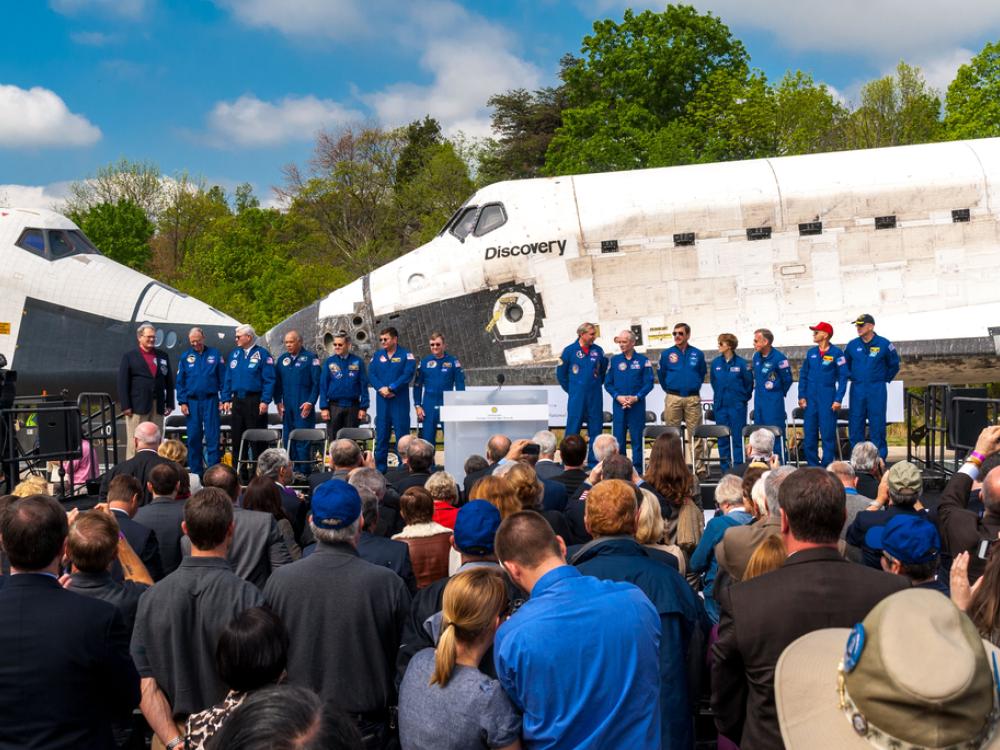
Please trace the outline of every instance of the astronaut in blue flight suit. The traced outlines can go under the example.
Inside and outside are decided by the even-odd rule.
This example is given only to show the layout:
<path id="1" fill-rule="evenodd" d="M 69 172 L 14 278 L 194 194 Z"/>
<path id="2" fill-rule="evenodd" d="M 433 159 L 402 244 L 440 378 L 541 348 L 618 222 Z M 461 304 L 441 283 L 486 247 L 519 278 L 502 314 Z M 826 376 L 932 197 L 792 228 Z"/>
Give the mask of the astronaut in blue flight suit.
<path id="1" fill-rule="evenodd" d="M 350 338 L 344 334 L 337 334 L 333 340 L 334 353 L 324 361 L 321 371 L 318 406 L 321 411 L 321 417 L 326 422 L 328 439 L 333 441 L 341 428 L 356 428 L 365 417 L 370 404 L 369 385 L 365 363 L 360 357 L 350 352 Z"/>
<path id="2" fill-rule="evenodd" d="M 601 388 L 606 375 L 608 362 L 602 348 L 595 343 L 597 327 L 586 321 L 577 328 L 578 340 L 563 349 L 556 371 L 556 377 L 563 390 L 568 393 L 566 435 L 579 434 L 585 421 L 588 434 L 588 459 L 591 466 L 596 463 L 593 448 L 594 441 L 603 431 L 603 397 Z"/>
<path id="3" fill-rule="evenodd" d="M 303 349 L 302 335 L 293 329 L 284 335 L 286 353 L 278 357 L 275 366 L 276 377 L 273 397 L 282 420 L 284 446 L 289 450 L 294 469 L 310 474 L 310 443 L 299 441 L 289 447 L 289 438 L 292 430 L 299 428 L 315 428 L 316 418 L 314 406 L 317 399 L 320 377 L 320 363 L 317 355 Z"/>
<path id="4" fill-rule="evenodd" d="M 799 373 L 799 406 L 804 409 L 803 430 L 803 446 L 808 466 L 826 466 L 837 458 L 837 416 L 846 392 L 848 371 L 846 360 L 843 351 L 829 343 L 834 330 L 829 323 L 821 322 L 811 328 L 816 346 L 808 350 Z M 821 462 L 817 443 L 821 435 L 823 444 L 823 456 Z"/>
<path id="5" fill-rule="evenodd" d="M 429 339 L 431 354 L 424 358 L 418 363 L 413 388 L 413 398 L 417 417 L 422 421 L 420 436 L 432 445 L 436 444 L 437 427 L 439 420 L 439 409 L 443 402 L 443 392 L 452 390 L 465 391 L 464 373 L 460 360 L 445 351 L 442 333 L 433 332 Z"/>
<path id="6" fill-rule="evenodd" d="M 754 424 L 775 426 L 781 429 L 782 436 L 778 438 L 776 452 L 782 461 L 785 461 L 784 442 L 784 432 L 786 428 L 786 413 L 784 399 L 793 381 L 791 366 L 784 354 L 773 347 L 773 334 L 770 330 L 762 328 L 755 331 L 754 336 L 755 353 L 751 359 L 755 385 L 754 394 Z"/>
<path id="7" fill-rule="evenodd" d="M 219 393 L 222 387 L 225 369 L 223 356 L 217 349 L 205 346 L 205 338 L 202 329 L 196 327 L 191 329 L 188 336 L 190 348 L 181 355 L 176 380 L 177 401 L 183 414 L 187 417 L 187 441 L 189 470 L 199 476 L 203 474 L 205 466 L 213 466 L 220 462 L 220 430 Z"/>
<path id="8" fill-rule="evenodd" d="M 643 435 L 646 407 L 645 397 L 651 392 L 654 382 L 652 363 L 642 354 L 635 352 L 636 335 L 630 330 L 622 330 L 615 340 L 622 351 L 611 358 L 605 379 L 605 388 L 613 400 L 613 434 L 617 441 L 622 454 L 626 454 L 626 434 L 631 440 L 633 465 L 639 473 L 643 473 Z"/>
<path id="9" fill-rule="evenodd" d="M 852 446 L 865 441 L 865 425 L 867 420 L 870 441 L 876 445 L 883 460 L 887 457 L 886 428 L 887 385 L 898 373 L 900 366 L 899 354 L 892 343 L 885 338 L 874 333 L 874 318 L 869 314 L 862 314 L 853 322 L 859 335 L 844 348 L 850 375 L 849 408 L 849 436 Z"/>
<path id="10" fill-rule="evenodd" d="M 735 354 L 739 342 L 734 334 L 724 333 L 718 336 L 719 356 L 712 360 L 709 370 L 710 381 L 713 391 L 713 404 L 714 420 L 716 424 L 728 426 L 733 441 L 719 440 L 720 467 L 723 474 L 727 472 L 732 464 L 743 464 L 743 452 L 740 448 L 742 440 L 742 432 L 747 422 L 747 405 L 753 393 L 754 378 L 751 366 L 745 359 Z"/>
<path id="11" fill-rule="evenodd" d="M 409 387 L 415 372 L 416 361 L 412 353 L 398 345 L 398 331 L 393 327 L 387 327 L 380 332 L 379 341 L 383 348 L 373 356 L 369 368 L 369 379 L 377 393 L 376 400 L 377 410 L 375 423 L 376 434 L 375 460 L 377 469 L 384 473 L 388 467 L 387 460 L 390 447 L 390 434 L 395 432 L 395 439 L 392 443 L 393 450 L 401 437 L 410 434 L 410 402 Z"/>
<path id="12" fill-rule="evenodd" d="M 237 462 L 241 438 L 246 429 L 267 427 L 268 404 L 272 401 L 275 376 L 273 358 L 267 349 L 255 344 L 256 334 L 250 325 L 241 325 L 236 328 L 236 348 L 228 354 L 221 396 L 223 411 L 231 413 L 231 434 L 234 466 Z M 251 455 L 256 457 L 266 448 L 266 443 L 252 442 L 250 446 Z M 242 479 L 249 482 L 249 475 L 244 466 Z"/>

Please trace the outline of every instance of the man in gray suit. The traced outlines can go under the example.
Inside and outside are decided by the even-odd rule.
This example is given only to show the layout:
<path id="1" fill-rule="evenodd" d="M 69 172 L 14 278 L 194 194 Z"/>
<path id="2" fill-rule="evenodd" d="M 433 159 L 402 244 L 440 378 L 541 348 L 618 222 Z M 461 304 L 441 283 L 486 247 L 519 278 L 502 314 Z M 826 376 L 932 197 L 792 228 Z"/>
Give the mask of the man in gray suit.
<path id="1" fill-rule="evenodd" d="M 282 566 L 291 563 L 292 559 L 281 535 L 274 517 L 268 513 L 243 509 L 237 505 L 241 488 L 235 471 L 227 465 L 219 464 L 207 469 L 201 482 L 204 487 L 215 487 L 224 491 L 233 503 L 235 531 L 227 559 L 236 575 L 262 589 L 273 571 Z M 184 556 L 190 555 L 190 542 L 186 537 L 181 542 Z"/>

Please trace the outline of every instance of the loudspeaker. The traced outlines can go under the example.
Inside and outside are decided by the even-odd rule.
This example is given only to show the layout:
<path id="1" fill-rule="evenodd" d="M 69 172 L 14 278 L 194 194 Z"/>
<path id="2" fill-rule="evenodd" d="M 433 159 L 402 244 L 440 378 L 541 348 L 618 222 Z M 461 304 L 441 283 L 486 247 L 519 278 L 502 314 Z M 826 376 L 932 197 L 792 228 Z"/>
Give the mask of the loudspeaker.
<path id="1" fill-rule="evenodd" d="M 987 404 L 975 402 L 960 402 L 952 407 L 950 403 L 949 419 L 952 420 L 949 426 L 949 448 L 965 448 L 969 450 L 973 448 L 980 433 L 987 425 Z M 950 397 L 988 398 L 987 390 L 983 388 L 951 388 Z"/>
<path id="2" fill-rule="evenodd" d="M 38 419 L 39 455 L 44 456 L 50 456 L 55 459 L 74 459 L 82 457 L 81 436 L 82 438 L 81 419 L 79 408 L 74 404 L 66 403 L 65 410 L 53 411 L 39 411 Z"/>

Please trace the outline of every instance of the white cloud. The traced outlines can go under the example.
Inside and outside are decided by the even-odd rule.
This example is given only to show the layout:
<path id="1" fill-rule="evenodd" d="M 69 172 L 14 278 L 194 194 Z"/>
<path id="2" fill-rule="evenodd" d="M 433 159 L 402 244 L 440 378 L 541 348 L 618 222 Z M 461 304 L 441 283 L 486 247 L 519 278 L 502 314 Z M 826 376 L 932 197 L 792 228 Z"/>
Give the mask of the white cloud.
<path id="1" fill-rule="evenodd" d="M 307 141 L 312 139 L 318 130 L 362 118 L 361 114 L 331 100 L 319 99 L 311 95 L 302 97 L 288 96 L 275 103 L 264 101 L 251 94 L 246 94 L 231 102 L 218 102 L 208 116 L 210 139 L 215 145 L 270 146 L 292 141 Z"/>
<path id="2" fill-rule="evenodd" d="M 878 64 L 906 59 L 930 59 L 945 55 L 955 48 L 1000 32 L 1000 4 L 993 0 L 967 0 L 959 5 L 948 6 L 937 0 L 796 0 L 690 0 L 699 11 L 712 11 L 738 35 L 748 29 L 772 32 L 786 48 L 798 51 L 844 53 L 855 54 Z M 597 17 L 619 13 L 627 6 L 663 11 L 663 2 L 634 2 L 623 0 L 580 0 L 578 4 L 584 13 Z"/>
<path id="3" fill-rule="evenodd" d="M 84 46 L 103 47 L 115 40 L 114 35 L 96 31 L 84 31 L 80 32 L 75 32 L 70 34 L 71 41 Z"/>
<path id="4" fill-rule="evenodd" d="M 391 13 L 396 3 L 379 0 L 365 3 L 353 0 L 216 0 L 217 5 L 227 10 L 245 25 L 262 28 L 273 28 L 285 34 L 323 37 L 337 39 L 346 39 L 372 31 L 372 25 L 393 17 Z M 388 6 L 381 9 L 377 6 Z"/>
<path id="5" fill-rule="evenodd" d="M 23 89 L 13 85 L 0 85 L 0 147 L 88 146 L 98 141 L 102 135 L 100 129 L 88 121 L 84 116 L 72 113 L 61 98 L 50 90 L 39 87 Z"/>
<path id="6" fill-rule="evenodd" d="M 137 19 L 144 16 L 150 4 L 150 0 L 50 0 L 49 5 L 56 12 L 64 15 L 97 14 L 107 16 L 115 16 L 127 19 Z"/>
<path id="7" fill-rule="evenodd" d="M 396 84 L 362 97 L 374 110 L 380 122 L 390 126 L 401 125 L 429 114 L 435 117 L 450 134 L 460 130 L 471 136 L 486 136 L 491 132 L 486 101 L 488 94 L 521 87 L 533 89 L 541 85 L 542 74 L 536 67 L 490 41 L 488 35 L 485 39 L 441 40 L 430 43 L 421 57 L 420 66 L 429 71 L 433 79 L 429 85 Z"/>
<path id="8" fill-rule="evenodd" d="M 422 70 L 430 75 L 430 83 L 398 82 L 375 91 L 355 92 L 385 126 L 398 126 L 429 114 L 437 119 L 448 134 L 463 131 L 471 136 L 489 135 L 490 127 L 486 98 L 491 94 L 513 88 L 538 88 L 545 77 L 539 69 L 516 53 L 520 37 L 499 24 L 490 21 L 451 0 L 339 0 L 215 0 L 248 26 L 272 28 L 289 36 L 334 39 L 378 38 L 412 53 Z"/>
<path id="9" fill-rule="evenodd" d="M 975 53 L 968 49 L 959 48 L 927 60 L 914 59 L 911 64 L 915 65 L 920 68 L 928 84 L 939 91 L 943 99 L 949 85 L 954 79 L 959 67 L 969 62 Z"/>
<path id="10" fill-rule="evenodd" d="M 69 190 L 70 182 L 58 182 L 43 186 L 33 186 L 14 184 L 0 184 L 0 206 L 36 209 L 47 209 L 62 210 Z"/>

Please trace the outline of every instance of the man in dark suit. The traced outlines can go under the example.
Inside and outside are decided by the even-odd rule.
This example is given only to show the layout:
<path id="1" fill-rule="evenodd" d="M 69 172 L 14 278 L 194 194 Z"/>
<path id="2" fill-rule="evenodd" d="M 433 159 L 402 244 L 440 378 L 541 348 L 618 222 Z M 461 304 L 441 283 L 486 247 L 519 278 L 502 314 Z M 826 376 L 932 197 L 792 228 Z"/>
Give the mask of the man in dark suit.
<path id="1" fill-rule="evenodd" d="M 587 441 L 579 435 L 567 435 L 560 444 L 560 452 L 564 467 L 562 472 L 551 478 L 566 487 L 568 497 L 573 497 L 582 483 L 586 480 L 589 473 L 584 466 L 587 455 Z"/>
<path id="2" fill-rule="evenodd" d="M 156 452 L 161 442 L 161 428 L 151 422 L 143 422 L 136 427 L 132 441 L 134 449 L 134 455 L 111 468 L 103 477 L 100 492 L 100 498 L 102 502 L 106 501 L 111 480 L 118 475 L 126 475 L 135 477 L 140 483 L 143 488 L 143 495 L 140 501 L 141 506 L 147 503 L 153 498 L 147 487 L 149 473 L 155 466 L 166 463 L 173 463 L 168 459 L 161 456 Z"/>
<path id="3" fill-rule="evenodd" d="M 564 465 L 555 461 L 556 443 L 555 435 L 550 430 L 543 430 L 536 433 L 531 441 L 539 446 L 539 455 L 535 467 L 538 478 L 544 480 L 552 479 L 564 472 Z"/>
<path id="4" fill-rule="evenodd" d="M 374 564 L 387 567 L 395 572 L 405 583 L 411 595 L 416 592 L 416 582 L 409 554 L 409 548 L 406 543 L 373 534 L 378 527 L 379 511 L 379 500 L 366 481 L 362 480 L 349 482 L 357 489 L 362 501 L 362 528 L 357 545 L 358 555 L 363 559 Z"/>
<path id="5" fill-rule="evenodd" d="M 142 488 L 137 479 L 127 475 L 117 475 L 110 483 L 107 497 L 109 508 L 118 524 L 119 529 L 132 549 L 139 557 L 154 581 L 160 580 L 164 575 L 156 533 L 150 528 L 133 520 L 139 508 L 139 502 L 142 495 Z M 121 571 L 119 566 L 114 572 L 116 580 L 121 580 Z"/>
<path id="6" fill-rule="evenodd" d="M 397 450 L 400 460 L 397 466 L 389 468 L 385 473 L 385 477 L 387 481 L 391 485 L 404 478 L 408 475 L 409 471 L 408 466 L 408 449 L 413 440 L 417 439 L 417 435 L 407 434 L 400 438 L 397 444 Z"/>
<path id="7" fill-rule="evenodd" d="M 119 404 L 126 418 L 127 440 L 126 459 L 131 458 L 134 454 L 133 436 L 138 425 L 144 422 L 154 422 L 162 431 L 164 418 L 172 412 L 174 405 L 174 377 L 167 352 L 154 347 L 155 328 L 144 322 L 137 330 L 138 347 L 124 353 L 119 367 L 117 387 Z"/>
<path id="8" fill-rule="evenodd" d="M 274 518 L 271 514 L 242 508 L 237 505 L 240 494 L 240 485 L 235 471 L 227 465 L 219 464 L 206 470 L 202 481 L 204 487 L 215 487 L 223 490 L 233 502 L 235 530 L 228 554 L 228 559 L 236 575 L 262 589 L 272 572 L 281 566 L 292 563 L 292 559 Z M 190 552 L 190 541 L 184 536 L 181 543 L 182 554 L 186 557 Z"/>
<path id="9" fill-rule="evenodd" d="M 408 470 L 406 474 L 398 479 L 391 484 L 400 496 L 407 490 L 412 487 L 423 487 L 430 475 L 430 470 L 434 463 L 435 449 L 431 443 L 419 438 L 415 438 L 408 444 L 406 453 Z"/>
<path id="10" fill-rule="evenodd" d="M 169 575 L 180 565 L 181 557 L 180 539 L 183 535 L 182 528 L 184 500 L 176 500 L 179 484 L 179 472 L 176 464 L 168 463 L 153 467 L 148 484 L 153 495 L 152 501 L 137 510 L 135 516 L 136 523 L 152 530 L 158 542 L 160 563 L 163 576 Z"/>
<path id="11" fill-rule="evenodd" d="M 486 447 L 486 457 L 488 464 L 486 468 L 466 475 L 463 483 L 466 500 L 477 499 L 472 497 L 470 493 L 476 482 L 483 477 L 491 475 L 497 466 L 507 455 L 511 447 L 511 439 L 504 435 L 498 434 L 490 437 Z"/>
<path id="12" fill-rule="evenodd" d="M 69 587 L 71 591 L 113 604 L 122 615 L 129 637 L 132 632 L 139 600 L 142 594 L 151 587 L 149 579 L 142 575 L 140 566 L 136 565 L 137 557 L 129 545 L 120 539 L 119 530 L 114 517 L 98 510 L 92 510 L 81 514 L 75 519 L 67 538 L 67 556 L 71 564 Z M 112 564 L 119 562 L 120 553 L 122 557 L 120 568 L 124 567 L 134 578 L 129 577 L 124 580 L 114 580 L 110 572 Z M 145 582 L 137 579 L 144 578 Z"/>
<path id="13" fill-rule="evenodd" d="M 120 612 L 109 603 L 76 594 L 61 588 L 58 578 L 68 530 L 66 514 L 54 499 L 40 494 L 12 501 L 0 515 L 0 532 L 13 572 L 0 592 L 0 630 L 7 645 L 0 650 L 0 748 L 24 748 L 112 750 L 115 746 L 111 722 L 127 719 L 140 698 L 139 677 L 129 655 L 128 635 Z"/>
<path id="14" fill-rule="evenodd" d="M 783 649 L 799 637 L 818 629 L 855 626 L 880 600 L 910 585 L 904 578 L 846 561 L 836 548 L 846 515 L 844 486 L 833 475 L 818 467 L 795 470 L 780 486 L 781 535 L 789 556 L 782 567 L 768 574 L 719 590 L 721 613 L 718 639 L 713 646 L 712 705 L 719 732 L 738 744 L 742 750 L 768 750 L 782 746 L 774 699 L 774 669 Z"/>

